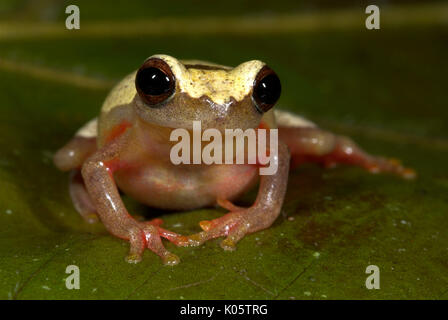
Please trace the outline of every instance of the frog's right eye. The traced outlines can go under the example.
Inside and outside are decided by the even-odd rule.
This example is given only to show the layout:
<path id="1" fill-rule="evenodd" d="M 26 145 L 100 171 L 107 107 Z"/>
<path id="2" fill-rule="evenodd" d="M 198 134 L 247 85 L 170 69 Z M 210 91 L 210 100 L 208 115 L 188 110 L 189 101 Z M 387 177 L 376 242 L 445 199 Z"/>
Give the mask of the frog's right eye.
<path id="1" fill-rule="evenodd" d="M 175 90 L 175 84 L 176 80 L 172 71 L 168 64 L 164 60 L 157 58 L 151 58 L 144 63 L 140 68 L 137 73 L 135 81 L 135 85 L 138 93 L 142 100 L 147 104 L 151 106 L 158 105 L 171 97 Z"/>

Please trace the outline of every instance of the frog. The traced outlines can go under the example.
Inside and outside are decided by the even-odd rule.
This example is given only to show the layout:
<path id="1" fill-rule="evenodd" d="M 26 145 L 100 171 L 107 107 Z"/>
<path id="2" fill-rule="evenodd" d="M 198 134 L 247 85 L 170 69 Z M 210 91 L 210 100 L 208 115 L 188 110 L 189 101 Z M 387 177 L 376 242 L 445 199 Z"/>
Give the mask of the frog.
<path id="1" fill-rule="evenodd" d="M 372 173 L 390 173 L 406 179 L 413 179 L 417 175 L 413 169 L 404 167 L 398 159 L 371 155 L 358 146 L 351 138 L 322 129 L 312 121 L 288 111 L 274 108 L 281 94 L 281 82 L 276 72 L 261 60 L 251 60 L 232 67 L 199 60 L 181 60 L 165 54 L 155 54 L 146 59 L 138 69 L 125 77 L 108 94 L 98 116 L 81 128 L 68 143 L 54 154 L 54 164 L 60 170 L 69 173 L 69 193 L 75 208 L 87 223 L 101 222 L 110 234 L 129 242 L 130 246 L 126 261 L 130 263 L 140 262 L 146 249 L 156 253 L 165 265 L 177 265 L 180 261 L 179 257 L 166 249 L 162 240 L 167 240 L 180 247 L 199 246 L 211 239 L 223 238 L 219 245 L 225 250 L 235 250 L 237 243 L 247 235 L 269 228 L 281 213 L 287 187 L 290 170 L 305 163 L 314 163 L 327 168 L 342 165 L 358 166 Z M 173 164 L 170 160 L 170 152 L 175 142 L 169 137 L 174 130 L 182 128 L 191 133 L 193 121 L 200 121 L 203 129 L 214 128 L 221 132 L 227 129 L 255 129 L 278 130 L 277 152 L 271 158 L 277 169 L 273 175 L 261 175 L 257 169 L 264 164 L 258 163 L 206 164 Z M 219 218 L 198 222 L 202 230 L 190 235 L 183 235 L 162 227 L 164 220 L 157 218 L 145 221 L 129 213 L 122 201 L 122 193 L 147 206 L 167 210 L 189 211 L 200 208 L 219 206 L 228 211 Z M 233 203 L 258 185 L 257 197 L 250 207 L 242 207 Z"/>

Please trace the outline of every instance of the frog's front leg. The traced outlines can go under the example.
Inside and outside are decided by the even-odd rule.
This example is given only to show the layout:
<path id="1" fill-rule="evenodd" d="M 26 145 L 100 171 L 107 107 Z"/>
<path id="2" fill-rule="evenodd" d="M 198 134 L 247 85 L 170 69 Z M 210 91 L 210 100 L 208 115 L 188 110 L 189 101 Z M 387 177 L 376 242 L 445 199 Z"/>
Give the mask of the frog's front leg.
<path id="1" fill-rule="evenodd" d="M 254 204 L 248 208 L 244 208 L 235 206 L 229 202 L 219 198 L 217 203 L 231 211 L 219 218 L 209 221 L 201 221 L 200 225 L 203 231 L 189 237 L 190 245 L 199 245 L 210 239 L 225 236 L 227 237 L 221 243 L 221 247 L 226 250 L 234 250 L 237 242 L 247 234 L 256 232 L 270 227 L 279 215 L 281 210 L 286 190 L 288 178 L 290 155 L 288 148 L 285 144 L 279 141 L 278 146 L 278 156 L 271 158 L 271 162 L 274 161 L 278 167 L 277 172 L 273 175 L 265 175 L 261 176 L 258 195 Z"/>
<path id="2" fill-rule="evenodd" d="M 407 179 L 415 178 L 416 174 L 414 170 L 404 167 L 399 160 L 392 158 L 387 158 L 371 155 L 364 151 L 354 142 L 350 138 L 333 134 L 316 127 L 285 127 L 279 126 L 279 138 L 287 144 L 291 151 L 293 165 L 298 165 L 302 163 L 309 162 L 319 163 L 327 167 L 332 167 L 338 164 L 345 164 L 359 166 L 367 170 L 372 173 L 378 173 L 385 172 L 394 174 Z"/>
<path id="3" fill-rule="evenodd" d="M 127 258 L 127 262 L 135 263 L 141 260 L 144 249 L 147 247 L 161 257 L 165 264 L 174 265 L 179 262 L 179 258 L 175 255 L 166 250 L 161 241 L 161 236 L 165 237 L 171 241 L 176 242 L 180 241 L 182 237 L 176 234 L 160 228 L 161 220 L 157 219 L 149 222 L 138 222 L 128 213 L 122 201 L 118 190 L 114 180 L 113 173 L 117 170 L 126 165 L 122 160 L 122 156 L 126 148 L 133 146 L 129 139 L 129 135 L 125 133 L 93 154 L 90 158 L 87 159 L 82 168 L 82 173 L 87 189 L 102 222 L 109 232 L 118 237 L 130 241 L 130 252 Z"/>

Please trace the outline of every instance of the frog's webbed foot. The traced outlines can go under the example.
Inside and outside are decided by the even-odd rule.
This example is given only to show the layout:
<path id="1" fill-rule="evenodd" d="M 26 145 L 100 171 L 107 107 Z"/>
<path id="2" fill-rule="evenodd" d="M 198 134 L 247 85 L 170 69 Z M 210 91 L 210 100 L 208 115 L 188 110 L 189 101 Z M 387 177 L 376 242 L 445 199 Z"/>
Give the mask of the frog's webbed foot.
<path id="1" fill-rule="evenodd" d="M 237 242 L 243 238 L 246 234 L 255 232 L 269 227 L 273 221 L 268 214 L 262 214 L 266 211 L 263 208 L 254 206 L 247 208 L 238 207 L 234 205 L 229 201 L 225 200 L 221 200 L 217 202 L 227 209 L 235 209 L 221 217 L 213 220 L 201 221 L 199 224 L 203 231 L 188 237 L 189 242 L 188 244 L 192 246 L 199 246 L 208 240 L 220 237 L 226 237 L 220 244 L 223 249 L 229 251 L 235 250 Z"/>
<path id="2" fill-rule="evenodd" d="M 180 261 L 179 257 L 167 250 L 163 245 L 161 238 L 163 234 L 158 226 L 162 223 L 160 219 L 157 219 L 152 221 L 138 223 L 128 230 L 130 246 L 130 250 L 129 254 L 126 258 L 126 261 L 130 263 L 137 263 L 141 261 L 144 250 L 147 248 L 159 255 L 165 265 L 177 265 Z"/>
<path id="3" fill-rule="evenodd" d="M 160 236 L 161 237 L 166 239 L 171 242 L 177 246 L 188 246 L 188 237 L 179 234 L 163 228 L 160 226 L 163 224 L 163 220 L 159 218 L 158 218 L 148 221 L 142 223 L 144 224 L 151 225 L 156 227 Z"/>
<path id="4" fill-rule="evenodd" d="M 140 262 L 145 248 L 149 249 L 161 257 L 165 265 L 177 265 L 181 260 L 174 254 L 168 251 L 163 245 L 161 240 L 163 237 L 177 246 L 186 246 L 191 245 L 191 241 L 187 237 L 168 230 L 161 227 L 163 220 L 158 218 L 149 221 L 137 222 L 137 228 L 132 228 L 129 233 L 130 235 L 129 239 L 131 247 L 130 252 L 126 260 L 131 263 L 135 263 Z"/>
<path id="5" fill-rule="evenodd" d="M 393 158 L 373 157 L 371 156 L 366 158 L 365 164 L 363 165 L 369 172 L 374 173 L 383 173 L 381 172 L 391 173 L 399 176 L 405 179 L 412 179 L 416 178 L 417 174 L 414 169 L 410 168 L 404 167 L 399 159 Z"/>
<path id="6" fill-rule="evenodd" d="M 325 167 L 332 167 L 340 163 L 352 164 L 361 166 L 371 173 L 390 173 L 401 177 L 405 179 L 414 179 L 417 175 L 414 170 L 403 166 L 400 160 L 393 158 L 388 158 L 371 155 L 365 152 L 350 139 L 343 136 L 338 136 L 336 139 L 336 145 L 333 152 L 323 157 Z"/>

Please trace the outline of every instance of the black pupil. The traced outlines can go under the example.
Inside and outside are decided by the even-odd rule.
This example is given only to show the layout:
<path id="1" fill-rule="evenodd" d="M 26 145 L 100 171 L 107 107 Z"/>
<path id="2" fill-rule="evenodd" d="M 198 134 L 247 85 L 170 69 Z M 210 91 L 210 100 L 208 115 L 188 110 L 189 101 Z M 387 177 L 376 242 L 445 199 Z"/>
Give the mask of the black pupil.
<path id="1" fill-rule="evenodd" d="M 171 86 L 170 79 L 164 72 L 157 68 L 151 67 L 144 69 L 139 72 L 137 78 L 137 82 L 140 89 L 147 95 L 151 95 L 155 96 L 160 95 L 166 93 L 170 90 Z"/>
<path id="2" fill-rule="evenodd" d="M 273 104 L 279 99 L 281 91 L 281 86 L 279 78 L 274 74 L 270 74 L 263 78 L 258 84 L 255 90 L 257 96 L 260 101 L 266 104 Z"/>

